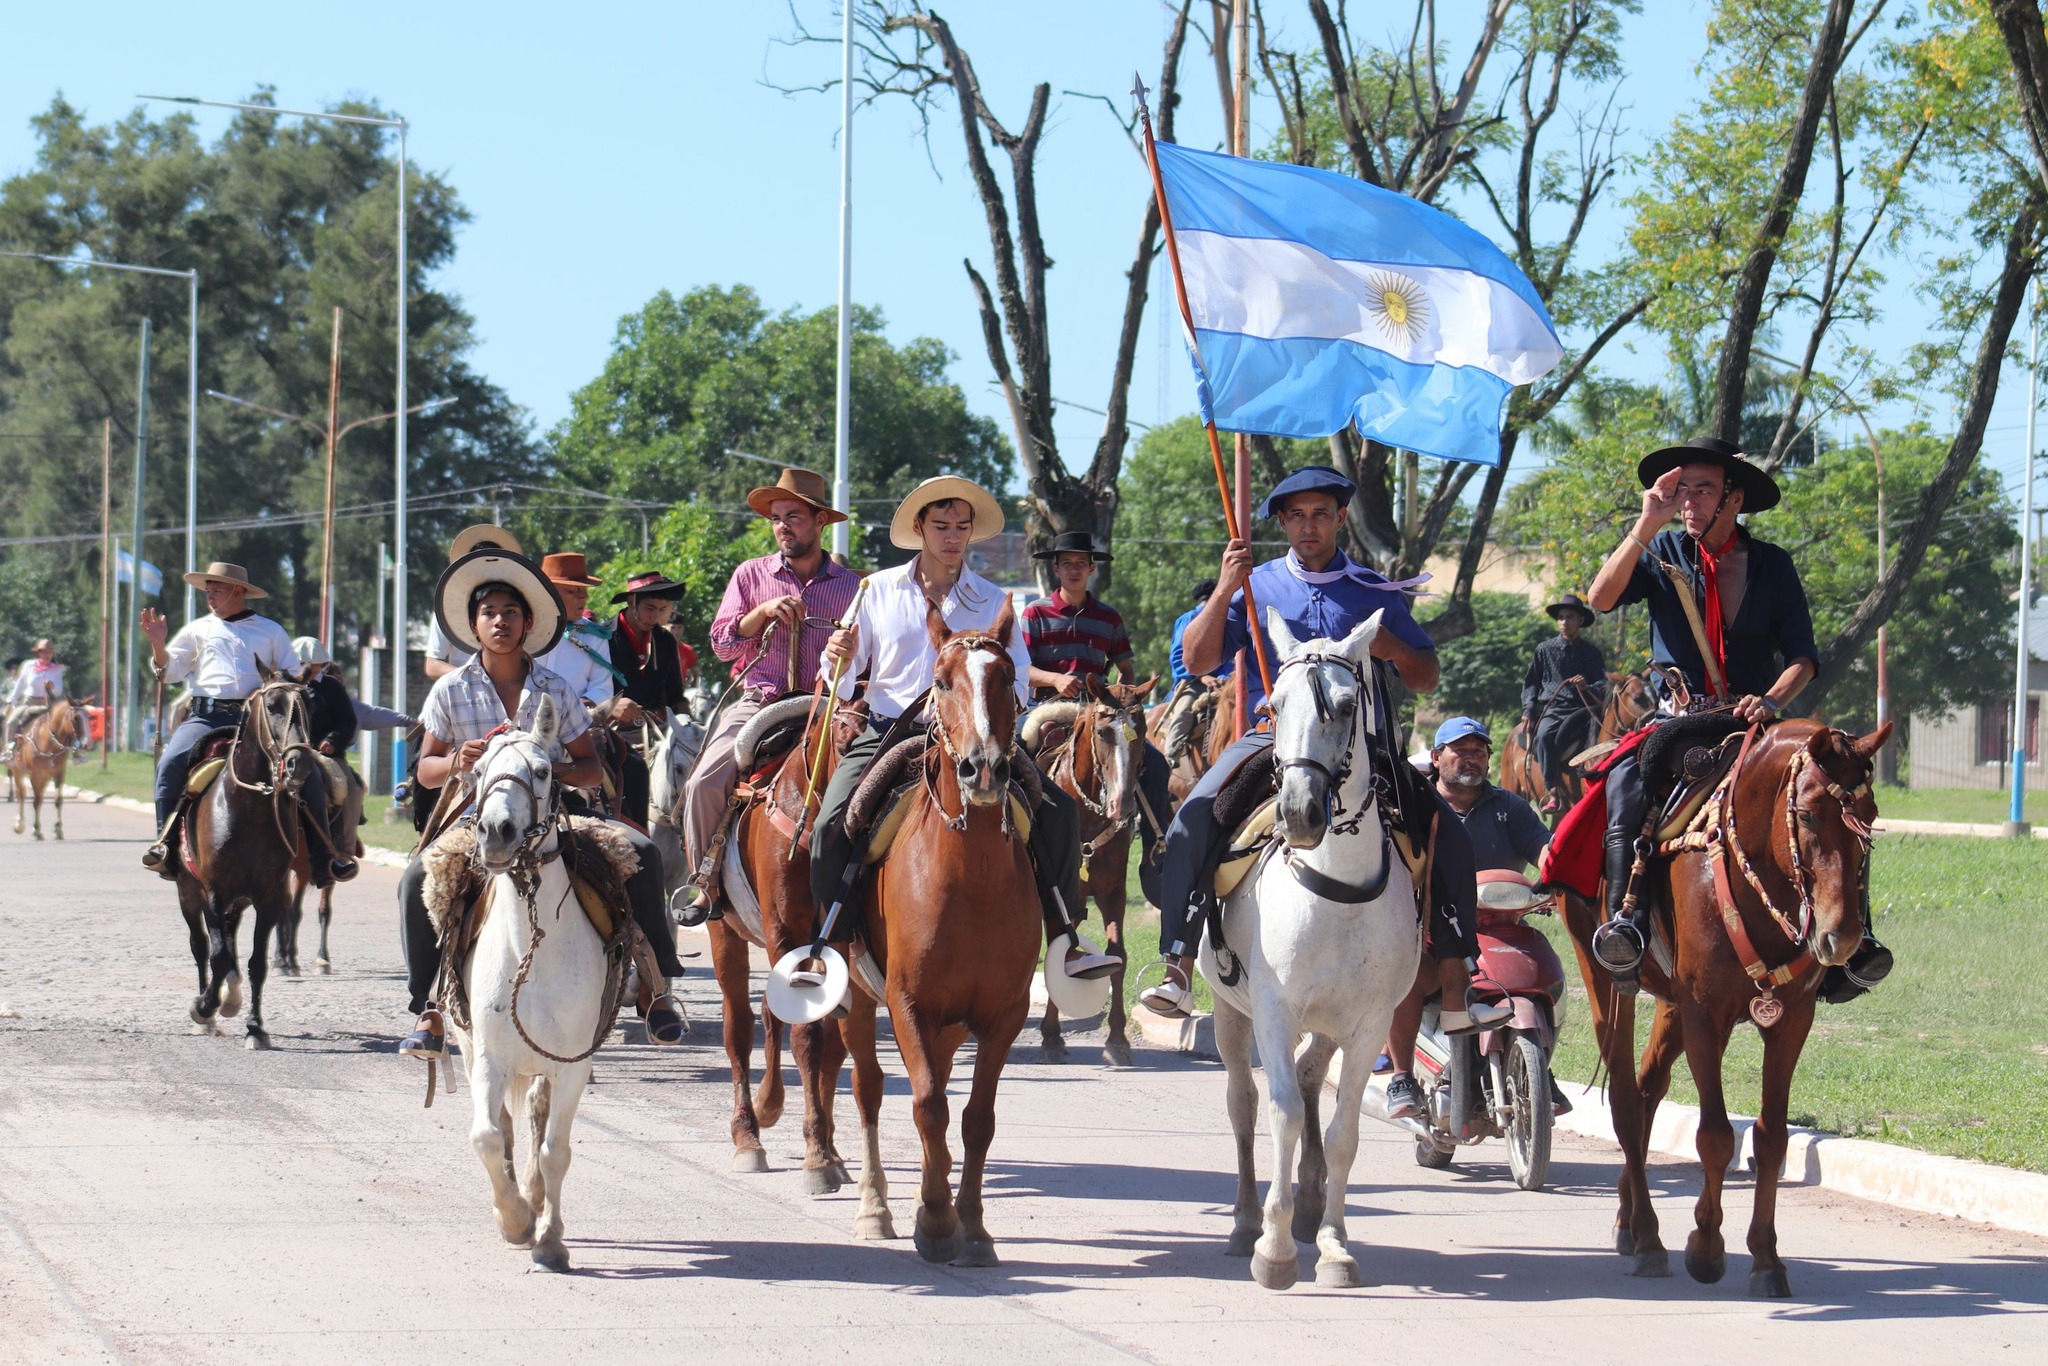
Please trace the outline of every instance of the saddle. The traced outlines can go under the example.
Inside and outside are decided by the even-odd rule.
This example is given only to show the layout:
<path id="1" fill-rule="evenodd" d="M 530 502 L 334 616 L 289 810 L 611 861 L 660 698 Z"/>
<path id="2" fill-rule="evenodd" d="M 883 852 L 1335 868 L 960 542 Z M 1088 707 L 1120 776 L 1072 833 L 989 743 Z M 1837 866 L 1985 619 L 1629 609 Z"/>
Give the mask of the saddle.
<path id="1" fill-rule="evenodd" d="M 203 795 L 224 769 L 234 743 L 235 733 L 232 728 L 223 728 L 210 735 L 196 746 L 193 752 L 185 787 L 185 795 L 193 800 Z"/>
<path id="2" fill-rule="evenodd" d="M 923 732 L 912 732 L 873 759 L 848 804 L 843 829 L 857 848 L 866 840 L 861 863 L 869 868 L 880 863 L 887 855 L 908 814 L 911 794 L 922 784 L 928 741 Z M 1038 772 L 1034 763 L 1022 762 L 1012 764 L 1012 781 L 1009 796 L 1011 821 L 1028 841 L 1033 814 L 1043 795 Z"/>
<path id="3" fill-rule="evenodd" d="M 1691 825 L 1729 772 L 1740 749 L 1736 741 L 1749 725 L 1726 712 L 1681 716 L 1658 726 L 1642 744 L 1639 762 L 1653 800 L 1648 809 L 1657 813 L 1651 833 L 1661 842 L 1677 839 Z M 1656 799 L 1662 791 L 1661 805 Z"/>

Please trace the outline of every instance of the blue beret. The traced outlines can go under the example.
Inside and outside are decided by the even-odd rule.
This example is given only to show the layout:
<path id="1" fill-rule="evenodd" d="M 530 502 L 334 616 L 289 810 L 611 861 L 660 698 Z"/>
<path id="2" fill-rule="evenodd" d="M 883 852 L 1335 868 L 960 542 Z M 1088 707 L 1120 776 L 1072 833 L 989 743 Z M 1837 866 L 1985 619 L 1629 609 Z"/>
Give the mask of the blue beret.
<path id="1" fill-rule="evenodd" d="M 1333 494 L 1341 507 L 1346 506 L 1356 491 L 1355 483 L 1333 468 L 1326 466 L 1308 466 L 1293 472 L 1276 484 L 1258 510 L 1258 517 L 1265 518 L 1277 515 L 1278 505 L 1293 495 L 1309 492 L 1325 492 Z"/>

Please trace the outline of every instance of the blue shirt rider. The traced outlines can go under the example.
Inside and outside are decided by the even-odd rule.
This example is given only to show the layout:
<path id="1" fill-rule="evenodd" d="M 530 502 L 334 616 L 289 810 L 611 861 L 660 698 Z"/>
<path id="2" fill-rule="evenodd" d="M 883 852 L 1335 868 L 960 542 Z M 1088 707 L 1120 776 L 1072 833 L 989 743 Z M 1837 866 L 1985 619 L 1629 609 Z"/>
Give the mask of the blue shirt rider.
<path id="1" fill-rule="evenodd" d="M 1266 628 L 1249 620 L 1242 589 L 1249 580 L 1260 609 L 1277 611 L 1298 639 L 1341 638 L 1377 611 L 1386 613 L 1371 650 L 1414 692 L 1432 691 L 1439 683 L 1439 663 L 1428 633 L 1412 618 L 1406 595 L 1376 572 L 1347 558 L 1338 541 L 1356 485 L 1335 468 L 1312 466 L 1295 471 L 1275 486 L 1258 512 L 1277 521 L 1291 548 L 1287 555 L 1254 568 L 1248 541 L 1231 539 L 1222 557 L 1217 588 L 1186 629 L 1181 643 L 1185 664 L 1192 674 L 1209 673 Z M 1200 930 L 1190 927 L 1190 904 L 1206 891 L 1221 842 L 1232 832 L 1218 828 L 1212 812 L 1216 796 L 1247 762 L 1272 747 L 1270 732 L 1250 731 L 1234 743 L 1189 792 L 1168 831 L 1162 891 L 1160 940 L 1165 957 L 1165 979 L 1139 996 L 1148 1007 L 1167 1016 L 1188 1013 L 1190 973 Z M 1468 959 L 1475 957 L 1476 874 L 1470 840 L 1457 818 L 1439 812 L 1431 939 L 1448 1002 L 1466 1003 L 1464 1010 L 1445 1010 L 1446 1031 L 1485 1027 L 1507 1017 L 1502 1008 L 1467 1001 Z M 1264 680 L 1248 669 L 1245 682 L 1255 711 L 1265 700 Z M 1269 661 L 1275 658 L 1270 641 L 1263 641 Z"/>

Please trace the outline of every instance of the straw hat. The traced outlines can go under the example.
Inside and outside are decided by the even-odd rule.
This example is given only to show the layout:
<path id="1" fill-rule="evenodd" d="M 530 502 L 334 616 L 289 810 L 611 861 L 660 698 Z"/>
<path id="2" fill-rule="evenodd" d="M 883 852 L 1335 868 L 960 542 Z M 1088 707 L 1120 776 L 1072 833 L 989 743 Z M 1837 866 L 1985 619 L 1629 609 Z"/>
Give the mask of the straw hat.
<path id="1" fill-rule="evenodd" d="M 320 665 L 324 666 L 333 663 L 332 656 L 328 648 L 315 637 L 309 636 L 302 636 L 293 639 L 292 646 L 301 666 Z"/>
<path id="2" fill-rule="evenodd" d="M 557 593 L 537 565 L 517 554 L 494 550 L 478 550 L 458 559 L 444 571 L 436 586 L 433 600 L 443 633 L 457 646 L 473 653 L 482 651 L 470 617 L 470 601 L 477 588 L 501 582 L 520 594 L 526 602 L 534 622 L 525 643 L 525 652 L 538 658 L 557 644 L 564 626 L 565 609 Z"/>
<path id="3" fill-rule="evenodd" d="M 1002 531 L 1005 520 L 1001 506 L 991 494 L 973 481 L 955 476 L 939 476 L 923 481 L 902 500 L 891 519 L 890 542 L 899 549 L 920 550 L 924 544 L 916 526 L 917 515 L 925 507 L 933 503 L 957 499 L 966 501 L 974 510 L 974 527 L 969 539 L 973 543 L 991 539 Z"/>
<path id="4" fill-rule="evenodd" d="M 746 501 L 751 509 L 761 516 L 767 516 L 773 503 L 780 499 L 789 499 L 805 504 L 818 512 L 822 523 L 829 524 L 846 521 L 848 515 L 830 507 L 828 490 L 824 476 L 814 471 L 796 467 L 784 467 L 774 485 L 758 487 L 749 492 Z"/>
<path id="5" fill-rule="evenodd" d="M 211 562 L 205 572 L 188 572 L 181 576 L 187 585 L 203 588 L 210 582 L 218 582 L 244 588 L 246 598 L 252 600 L 267 598 L 269 594 L 264 590 L 250 583 L 245 569 L 241 566 L 225 562 Z"/>
<path id="6" fill-rule="evenodd" d="M 492 547 L 523 555 L 523 547 L 515 535 L 503 527 L 487 523 L 468 526 L 457 534 L 450 545 L 449 560 L 451 564 L 479 548 Z"/>
<path id="7" fill-rule="evenodd" d="M 31 647 L 31 653 L 36 653 L 44 651 L 50 651 L 54 653 L 54 646 L 50 638 L 38 638 Z"/>

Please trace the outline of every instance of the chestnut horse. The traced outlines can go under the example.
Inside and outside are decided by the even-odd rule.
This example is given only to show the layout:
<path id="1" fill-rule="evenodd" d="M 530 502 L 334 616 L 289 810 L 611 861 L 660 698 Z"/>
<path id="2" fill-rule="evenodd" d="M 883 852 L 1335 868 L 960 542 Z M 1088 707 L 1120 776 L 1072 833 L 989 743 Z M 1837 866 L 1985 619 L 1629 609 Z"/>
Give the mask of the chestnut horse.
<path id="1" fill-rule="evenodd" d="M 999 1262 L 984 1224 L 982 1185 L 987 1153 L 994 1134 L 996 1089 L 1010 1049 L 1030 1010 L 1030 981 L 1039 960 L 1044 924 L 1024 832 L 1014 827 L 1010 795 L 1017 710 L 1015 669 L 1008 648 L 1015 621 L 1007 598 L 992 630 L 952 633 L 935 607 L 928 610 L 927 631 L 937 651 L 921 789 L 903 798 L 910 806 L 866 896 L 865 946 L 882 972 L 897 1047 L 910 1083 L 924 1158 L 914 1243 L 925 1260 L 986 1267 Z M 864 1138 L 857 1237 L 893 1237 L 878 1131 L 883 1078 L 876 1050 L 876 1000 L 863 988 L 852 996 L 842 1028 L 854 1061 L 856 1097 Z M 954 1054 L 970 1033 L 977 1039 L 972 1086 L 960 1123 L 965 1156 L 956 1206 L 950 1183 L 947 1086 Z"/>
<path id="2" fill-rule="evenodd" d="M 1081 875 L 1084 888 L 1101 912 L 1107 951 L 1123 958 L 1123 926 L 1126 913 L 1129 853 L 1140 822 L 1138 785 L 1146 748 L 1147 714 L 1141 706 L 1158 682 L 1106 685 L 1089 675 L 1090 700 L 1078 703 L 1047 702 L 1036 709 L 1056 717 L 1038 730 L 1042 746 L 1034 757 L 1042 769 L 1077 802 L 1081 845 Z M 1125 1066 L 1131 1062 L 1124 997 L 1124 966 L 1116 968 L 1109 997 L 1105 1056 L 1114 1065 Z M 1057 1006 L 1048 997 L 1041 1025 L 1042 1048 L 1049 1061 L 1061 1061 L 1066 1055 Z M 1156 813 L 1163 822 L 1170 813 Z"/>
<path id="3" fill-rule="evenodd" d="M 1235 686 L 1226 679 L 1220 686 L 1210 689 L 1196 702 L 1197 712 L 1188 747 L 1169 773 L 1169 791 L 1175 804 L 1181 801 L 1236 737 Z M 1160 734 L 1171 705 L 1170 701 L 1147 708 L 1144 719 L 1148 733 Z M 1162 820 L 1168 819 L 1168 813 L 1159 813 Z"/>
<path id="4" fill-rule="evenodd" d="M 1614 1250 L 1634 1259 L 1633 1276 L 1670 1275 L 1646 1178 L 1646 1139 L 1681 1047 L 1702 1102 L 1697 1145 L 1705 1176 L 1684 1263 L 1695 1280 L 1716 1283 L 1725 1272 L 1721 1187 L 1736 1148 L 1722 1089 L 1721 1063 L 1733 1029 L 1753 1021 L 1765 1039 L 1762 1096 L 1754 1131 L 1755 1201 L 1748 1237 L 1751 1295 L 1788 1297 L 1788 1273 L 1778 1254 L 1774 1204 L 1787 1141 L 1788 1098 L 1795 1069 L 1814 1017 L 1817 989 L 1827 968 L 1847 962 L 1865 933 L 1871 829 L 1877 814 L 1871 795 L 1872 760 L 1890 736 L 1890 725 L 1860 739 L 1810 720 L 1789 720 L 1745 734 L 1739 759 L 1663 867 L 1649 874 L 1653 903 L 1661 903 L 1639 980 L 1658 1001 L 1639 1071 L 1632 1071 L 1635 994 L 1618 994 L 1588 944 L 1600 917 L 1593 904 L 1567 893 L 1563 913 L 1578 952 L 1602 1056 L 1612 1076 L 1608 1097 L 1624 1159 Z"/>
<path id="5" fill-rule="evenodd" d="M 298 793 L 306 781 L 323 781 L 307 731 L 307 689 L 287 679 L 267 683 L 249 698 L 228 743 L 225 769 L 185 812 L 178 844 L 178 892 L 201 988 L 189 1011 L 195 1024 L 212 1031 L 216 1015 L 231 1017 L 240 1010 L 240 976 L 235 963 L 235 942 L 243 907 L 253 907 L 256 925 L 248 965 L 250 996 L 246 1043 L 251 1050 L 271 1047 L 262 1019 L 262 992 L 267 970 L 269 939 L 291 912 L 291 873 L 305 818 Z M 213 742 L 194 752 L 195 768 Z M 307 843 L 320 848 L 318 838 L 307 836 Z"/>
<path id="6" fill-rule="evenodd" d="M 751 1060 L 755 1019 L 750 973 L 750 945 L 765 948 L 772 963 L 815 937 L 818 922 L 811 893 L 809 838 L 804 813 L 807 778 L 814 762 L 819 763 L 818 790 L 828 782 L 844 742 L 866 719 L 850 709 L 839 712 L 830 737 L 813 719 L 802 740 L 782 760 L 734 823 L 723 858 L 722 896 L 728 908 L 720 918 L 707 922 L 713 968 L 723 999 L 724 1041 L 733 1080 L 733 1171 L 753 1173 L 769 1170 L 759 1131 L 777 1124 L 785 1106 L 785 1084 L 781 1069 L 781 1025 L 763 1001 L 759 1012 L 764 1033 L 764 1074 L 758 1092 L 751 1085 Z M 791 1026 L 791 1044 L 805 1096 L 804 1188 L 809 1195 L 830 1195 L 851 1179 L 833 1142 L 833 1095 L 846 1051 L 837 1025 L 829 1021 Z M 759 923 L 732 904 L 735 897 L 750 895 Z"/>
<path id="7" fill-rule="evenodd" d="M 54 837 L 63 840 L 62 808 L 64 780 L 69 758 L 82 734 L 83 714 L 78 704 L 67 698 L 59 698 L 40 716 L 23 723 L 16 732 L 14 746 L 7 757 L 11 794 L 18 807 L 14 833 L 23 834 L 29 806 L 33 803 L 33 838 L 43 840 L 40 819 L 45 788 L 54 789 Z"/>
<path id="8" fill-rule="evenodd" d="M 1610 672 L 1606 697 L 1599 710 L 1599 726 L 1593 745 L 1614 741 L 1642 725 L 1655 712 L 1655 700 L 1643 675 Z M 1533 754 L 1533 737 L 1525 722 L 1519 720 L 1502 743 L 1500 758 L 1500 787 L 1521 796 L 1540 811 L 1549 793 Z M 1585 788 L 1581 774 L 1567 765 L 1561 771 L 1560 814 L 1577 803 Z"/>

